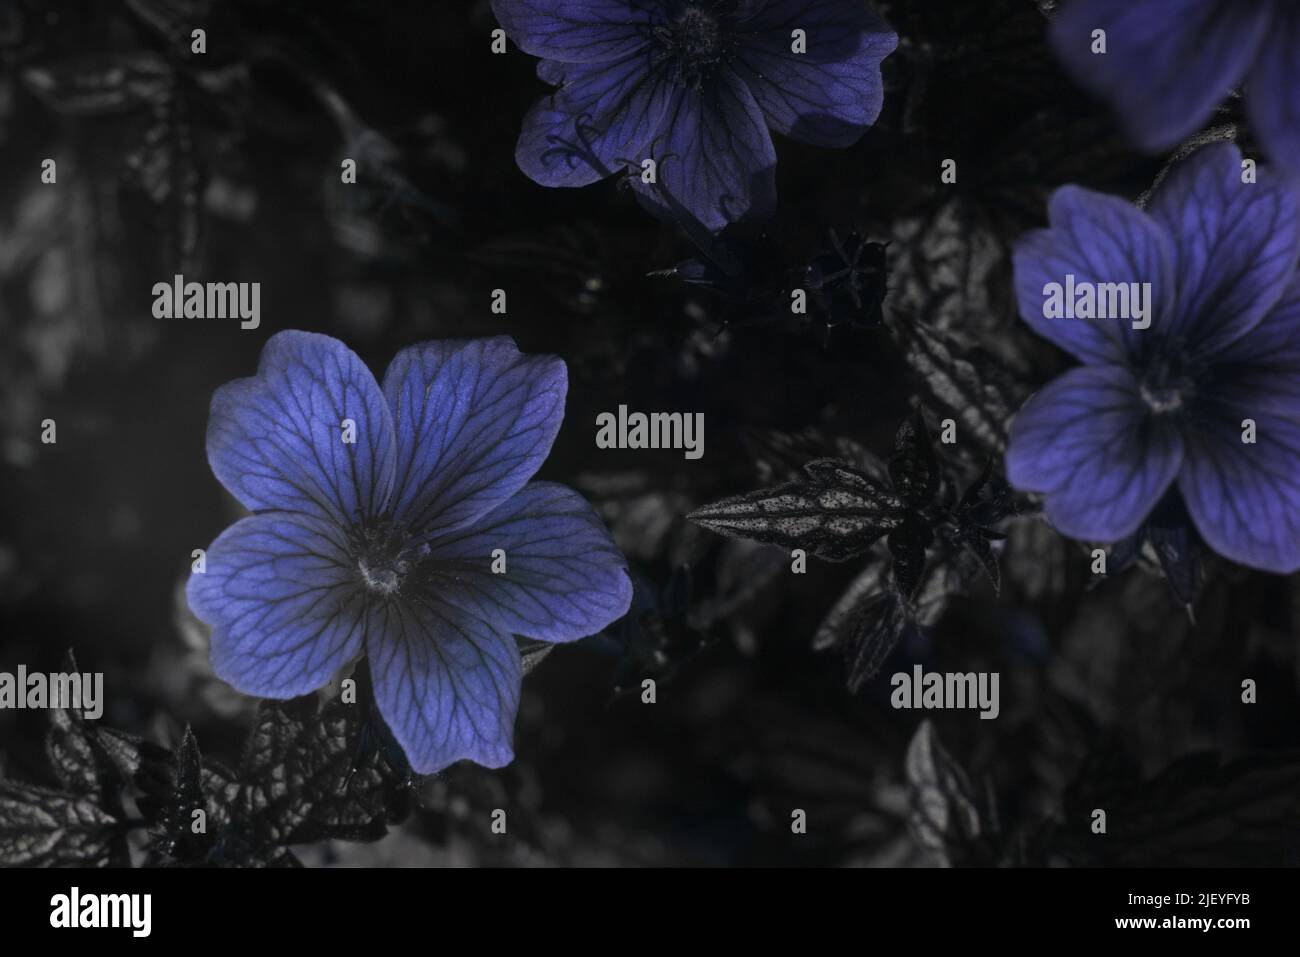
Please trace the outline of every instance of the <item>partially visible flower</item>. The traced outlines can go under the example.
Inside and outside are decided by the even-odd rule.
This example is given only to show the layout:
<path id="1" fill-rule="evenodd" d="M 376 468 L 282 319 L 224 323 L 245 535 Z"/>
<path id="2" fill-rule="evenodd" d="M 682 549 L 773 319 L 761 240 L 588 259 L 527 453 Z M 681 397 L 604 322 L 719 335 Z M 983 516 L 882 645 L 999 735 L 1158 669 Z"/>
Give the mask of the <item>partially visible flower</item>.
<path id="1" fill-rule="evenodd" d="M 509 338 L 423 343 L 398 353 L 380 384 L 349 348 L 327 336 L 289 330 L 267 341 L 256 376 L 226 384 L 213 395 L 207 438 L 208 456 L 215 475 L 252 514 L 220 534 L 186 587 L 190 607 L 212 627 L 212 662 L 217 675 L 245 693 L 287 699 L 319 689 L 362 654 L 368 655 L 378 707 L 417 772 L 434 772 L 463 757 L 493 768 L 509 763 L 522 674 L 516 635 L 556 643 L 596 633 L 625 613 L 633 592 L 624 560 L 588 502 L 562 485 L 528 481 L 547 456 L 562 421 L 567 384 L 566 368 L 559 358 L 523 356 Z"/>
<path id="2" fill-rule="evenodd" d="M 1300 5 L 1291 0 L 1070 0 L 1052 25 L 1051 34 L 1057 54 L 1077 82 L 1118 109 L 1129 138 L 1140 148 L 1153 153 L 1173 146 L 1198 130 L 1233 88 L 1244 81 L 1245 109 L 1273 162 L 1300 175 Z M 1102 38 L 1093 33 L 1104 30 L 1105 52 L 1094 52 Z"/>
<path id="3" fill-rule="evenodd" d="M 1013 254 L 1020 314 L 1038 332 L 1084 362 L 1035 394 L 1013 421 L 1007 458 L 1008 476 L 1015 487 L 1044 493 L 1047 519 L 1070 537 L 1103 542 L 1120 541 L 1135 532 L 1175 482 L 1198 532 L 1216 552 L 1246 565 L 1283 574 L 1300 569 L 1300 237 L 1300 211 L 1296 196 L 1261 173 L 1258 182 L 1243 182 L 1242 157 L 1235 144 L 1223 143 L 1203 148 L 1171 170 L 1144 212 L 1118 198 L 1066 185 L 1050 201 L 1050 228 L 1024 236 Z M 1074 284 L 1151 283 L 1153 304 L 1147 329 L 1128 319 L 1045 318 L 1044 303 L 1049 284 L 1065 285 L 1072 274 Z"/>
<path id="4" fill-rule="evenodd" d="M 852 144 L 875 122 L 884 101 L 880 62 L 897 47 L 897 38 L 863 0 L 492 0 L 493 9 L 509 37 L 526 52 L 542 58 L 537 75 L 558 89 L 527 114 L 515 156 L 522 171 L 543 186 L 583 186 L 626 169 L 641 201 L 660 216 L 677 218 L 679 205 L 707 228 L 717 231 L 738 218 L 770 215 L 775 205 L 775 154 L 768 128 L 817 146 L 840 147 Z M 655 160 L 655 184 L 642 182 L 644 160 Z"/>

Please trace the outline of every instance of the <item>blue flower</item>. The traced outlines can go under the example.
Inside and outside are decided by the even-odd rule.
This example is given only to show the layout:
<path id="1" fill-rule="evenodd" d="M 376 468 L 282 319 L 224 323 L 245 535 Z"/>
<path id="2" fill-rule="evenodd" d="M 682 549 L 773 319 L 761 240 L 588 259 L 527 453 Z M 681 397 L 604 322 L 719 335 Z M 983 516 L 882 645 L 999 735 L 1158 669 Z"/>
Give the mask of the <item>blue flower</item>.
<path id="1" fill-rule="evenodd" d="M 195 615 L 212 625 L 212 662 L 217 675 L 247 694 L 287 699 L 319 689 L 364 652 L 369 660 L 377 705 L 416 771 L 428 774 L 464 757 L 493 768 L 509 763 L 522 674 L 515 634 L 552 643 L 597 633 L 627 611 L 632 591 L 624 560 L 588 502 L 562 485 L 529 481 L 546 457 L 562 421 L 568 374 L 558 357 L 523 356 L 509 338 L 423 343 L 398 353 L 380 384 L 352 351 L 328 336 L 289 330 L 273 336 L 264 347 L 257 376 L 228 383 L 213 395 L 207 438 L 208 459 L 217 478 L 252 514 L 223 531 L 206 553 L 206 570 L 192 574 L 186 592 Z"/>
<path id="2" fill-rule="evenodd" d="M 1274 162 L 1300 175 L 1300 4 L 1285 0 L 1071 0 L 1052 25 L 1051 36 L 1059 57 L 1078 83 L 1118 109 L 1130 140 L 1151 153 L 1174 146 L 1199 129 L 1231 89 L 1244 81 L 1245 108 L 1259 138 Z M 1095 30 L 1105 30 L 1105 53 L 1093 52 Z"/>
<path id="3" fill-rule="evenodd" d="M 1032 328 L 1085 363 L 1050 383 L 1029 400 L 1013 421 L 1007 463 L 1009 480 L 1021 489 L 1043 492 L 1048 520 L 1070 537 L 1105 542 L 1129 537 L 1175 483 L 1201 536 L 1216 552 L 1247 565 L 1279 573 L 1300 570 L 1300 236 L 1300 205 L 1292 191 L 1269 183 L 1264 169 L 1258 182 L 1243 182 L 1242 156 L 1234 144 L 1222 143 L 1201 149 L 1172 169 L 1143 211 L 1118 198 L 1066 185 L 1050 200 L 1050 228 L 1027 234 L 1014 251 L 1015 286 L 1021 314 Z M 1045 318 L 1047 289 L 1069 282 L 1095 290 L 1101 283 L 1150 283 L 1152 305 L 1146 320 Z"/>
<path id="4" fill-rule="evenodd" d="M 860 0 L 493 0 L 492 6 L 507 35 L 526 52 L 542 58 L 537 75 L 557 89 L 527 114 L 515 154 L 520 169 L 538 183 L 551 187 L 588 185 L 626 168 L 641 201 L 664 218 L 681 218 L 679 206 L 712 231 L 740 218 L 769 216 L 775 207 L 775 154 L 768 128 L 816 146 L 841 147 L 854 143 L 877 118 L 883 99 L 880 63 L 897 45 L 897 36 Z M 644 160 L 655 160 L 655 183 L 643 183 Z"/>

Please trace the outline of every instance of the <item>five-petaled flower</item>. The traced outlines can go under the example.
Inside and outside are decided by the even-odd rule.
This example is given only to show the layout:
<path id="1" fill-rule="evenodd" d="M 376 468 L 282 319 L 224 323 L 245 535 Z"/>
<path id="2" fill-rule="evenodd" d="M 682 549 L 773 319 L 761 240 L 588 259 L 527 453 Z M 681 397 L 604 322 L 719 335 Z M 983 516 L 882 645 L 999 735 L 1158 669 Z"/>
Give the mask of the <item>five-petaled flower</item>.
<path id="1" fill-rule="evenodd" d="M 1171 170 L 1144 211 L 1119 198 L 1069 186 L 1057 190 L 1050 202 L 1050 228 L 1033 232 L 1019 242 L 1014 255 L 1016 291 L 1022 316 L 1036 331 L 1083 361 L 1032 397 L 1014 420 L 1007 457 L 1008 474 L 1014 486 L 1045 493 L 1046 516 L 1061 532 L 1081 540 L 1118 541 L 1133 533 L 1175 483 L 1202 538 L 1219 553 L 1243 564 L 1278 573 L 1300 569 L 1300 204 L 1292 192 L 1270 181 L 1269 170 L 1261 170 L 1258 182 L 1244 182 L 1241 153 L 1233 143 L 1219 143 L 1200 150 Z M 1127 319 L 1044 318 L 1044 292 L 1070 274 L 1091 284 L 1149 282 L 1154 301 L 1148 329 L 1137 329 Z"/>
<path id="2" fill-rule="evenodd" d="M 884 101 L 880 62 L 896 48 L 897 38 L 863 0 L 492 0 L 494 12 L 510 38 L 527 53 L 540 57 L 538 76 L 559 89 L 536 105 L 525 119 L 515 155 L 520 169 L 538 183 L 551 187 L 588 185 L 625 168 L 641 202 L 663 218 L 684 220 L 683 212 L 713 231 L 741 218 L 769 216 L 775 207 L 775 152 L 768 128 L 816 146 L 841 147 L 852 144 L 875 122 Z"/>
<path id="3" fill-rule="evenodd" d="M 1234 86 L 1244 82 L 1245 108 L 1252 124 L 1273 162 L 1300 176 L 1300 5 L 1291 0 L 1070 0 L 1051 26 L 1052 41 L 1062 62 L 1080 85 L 1114 105 L 1132 142 L 1151 153 L 1172 147 L 1199 129 Z"/>
<path id="4" fill-rule="evenodd" d="M 216 674 L 243 692 L 276 699 L 316 691 L 364 653 L 369 658 L 377 706 L 417 772 L 434 772 L 463 757 L 494 768 L 509 763 L 522 675 L 516 634 L 555 643 L 595 634 L 627 611 L 632 591 L 624 560 L 589 503 L 562 485 L 529 481 L 545 459 L 561 424 L 567 387 L 565 363 L 554 357 L 522 355 L 508 338 L 423 343 L 398 353 L 380 385 L 356 355 L 333 337 L 289 330 L 267 341 L 256 376 L 227 384 L 214 393 L 207 437 L 208 459 L 217 478 L 252 513 L 225 530 L 208 549 L 205 571 L 193 573 L 186 588 L 190 607 L 212 627 L 212 661 Z"/>

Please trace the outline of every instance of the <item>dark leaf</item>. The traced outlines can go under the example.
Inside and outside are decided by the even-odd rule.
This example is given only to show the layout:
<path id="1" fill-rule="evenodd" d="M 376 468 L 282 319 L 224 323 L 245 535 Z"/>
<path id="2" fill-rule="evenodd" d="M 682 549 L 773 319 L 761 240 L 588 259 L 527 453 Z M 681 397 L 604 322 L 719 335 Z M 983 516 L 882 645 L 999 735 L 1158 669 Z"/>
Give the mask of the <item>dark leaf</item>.
<path id="1" fill-rule="evenodd" d="M 1146 541 L 1145 528 L 1140 528 L 1137 532 L 1113 544 L 1107 551 L 1107 574 L 1112 575 L 1117 575 L 1127 570 L 1140 561 Z"/>
<path id="2" fill-rule="evenodd" d="M 991 228 L 985 208 L 960 196 L 927 205 L 919 215 L 901 217 L 893 227 L 891 291 L 885 307 L 891 317 L 916 316 L 942 334 L 960 328 L 992 340 L 1004 332 L 1007 262 L 1007 241 Z"/>
<path id="3" fill-rule="evenodd" d="M 1172 527 L 1152 527 L 1149 531 L 1149 540 L 1168 584 L 1180 602 L 1187 607 L 1192 605 L 1200 588 L 1202 568 L 1200 543 L 1189 523 Z"/>
<path id="4" fill-rule="evenodd" d="M 51 725 L 46 737 L 46 751 L 54 772 L 70 794 L 84 797 L 94 802 L 106 816 L 119 820 L 126 818 L 121 796 L 129 786 L 140 762 L 143 743 L 132 736 L 109 729 L 101 730 L 78 713 L 67 709 L 55 709 L 51 715 Z M 130 852 L 124 830 L 118 830 L 112 841 L 112 860 L 115 864 L 130 865 Z M 70 671 L 75 671 L 75 662 L 70 661 Z"/>
<path id="5" fill-rule="evenodd" d="M 1006 447 L 1008 425 L 1012 414 L 1018 406 L 1017 392 L 1005 382 L 1005 376 L 999 372 L 992 358 L 977 350 L 963 348 L 955 339 L 932 331 L 919 321 L 901 319 L 892 324 L 906 360 L 925 387 L 925 402 L 937 415 L 955 420 L 959 437 L 958 448 L 975 443 L 985 455 L 1001 456 Z"/>
<path id="6" fill-rule="evenodd" d="M 90 799 L 33 786 L 0 781 L 0 864 L 10 867 L 53 866 L 105 866 L 111 864 L 130 864 L 118 856 L 121 830 L 117 821 Z"/>
<path id="7" fill-rule="evenodd" d="M 888 465 L 889 474 L 894 489 L 908 506 L 919 507 L 929 504 L 937 495 L 940 485 L 940 472 L 929 433 L 921 414 L 917 411 L 899 427 Z"/>
<path id="8" fill-rule="evenodd" d="M 818 312 L 831 327 L 850 324 L 862 327 L 878 326 L 883 322 L 882 308 L 887 292 L 887 245 L 868 241 L 855 231 L 841 237 L 835 229 L 829 231 L 829 250 L 814 257 L 804 267 L 801 281 Z"/>
<path id="9" fill-rule="evenodd" d="M 56 709 L 51 714 L 51 724 L 46 737 L 46 751 L 53 769 L 63 786 L 71 792 L 92 795 L 97 794 L 105 782 L 102 777 L 111 767 L 104 767 L 80 721 L 74 720 L 67 709 Z"/>
<path id="10" fill-rule="evenodd" d="M 979 801 L 965 770 L 950 755 L 939 740 L 932 723 L 927 718 L 918 728 L 907 750 L 905 769 L 910 791 L 911 827 L 917 842 L 932 852 L 947 866 L 980 863 L 980 846 L 988 829 L 982 818 Z"/>
<path id="11" fill-rule="evenodd" d="M 812 647 L 819 651 L 847 644 L 850 640 L 860 615 L 861 606 L 878 596 L 889 588 L 889 564 L 881 559 L 871 561 L 850 584 L 823 620 L 813 638 Z"/>
<path id="12" fill-rule="evenodd" d="M 755 460 L 760 481 L 771 483 L 787 481 L 800 475 L 806 463 L 825 458 L 839 459 L 881 485 L 888 481 L 887 465 L 876 455 L 854 440 L 839 436 L 832 438 L 816 428 L 810 427 L 793 433 L 769 429 L 746 429 L 742 437 L 745 448 Z"/>
<path id="13" fill-rule="evenodd" d="M 965 593 L 963 577 L 952 562 L 937 555 L 927 562 L 927 567 L 922 584 L 912 603 L 917 625 L 923 628 L 933 627 L 946 611 L 952 598 Z"/>
<path id="14" fill-rule="evenodd" d="M 993 461 L 991 457 L 986 462 L 978 478 L 966 488 L 955 508 L 948 509 L 946 517 L 940 522 L 938 533 L 958 557 L 965 559 L 963 563 L 970 574 L 979 575 L 980 571 L 988 578 L 996 592 L 1000 590 L 999 549 L 992 544 L 1003 541 L 1007 536 L 995 527 L 1021 512 L 1021 500 L 1002 477 L 993 475 Z"/>
<path id="15" fill-rule="evenodd" d="M 715 572 L 715 583 L 711 593 L 691 609 L 688 620 L 691 626 L 698 629 L 707 628 L 716 623 L 725 622 L 754 600 L 768 592 L 773 581 L 789 568 L 789 558 L 778 551 L 747 540 L 732 540 L 725 543 L 719 552 Z"/>
<path id="16" fill-rule="evenodd" d="M 51 724 L 46 736 L 46 751 L 55 774 L 69 791 L 90 795 L 126 787 L 139 768 L 144 750 L 166 753 L 132 735 L 109 728 L 102 728 L 70 710 L 57 709 L 51 712 Z"/>
<path id="17" fill-rule="evenodd" d="M 187 726 L 180 745 L 175 754 L 175 769 L 174 785 L 178 794 L 192 806 L 197 806 L 202 798 L 202 758 L 192 729 Z"/>
<path id="18" fill-rule="evenodd" d="M 930 526 L 914 515 L 908 515 L 900 528 L 890 533 L 887 540 L 890 553 L 893 557 L 893 576 L 903 597 L 910 601 L 915 597 L 924 579 L 926 560 L 926 550 L 933 538 Z"/>
<path id="19" fill-rule="evenodd" d="M 1153 572 L 1158 570 L 1179 602 L 1190 609 L 1194 603 L 1201 587 L 1203 576 L 1202 546 L 1180 495 L 1165 495 L 1147 521 L 1132 535 L 1111 547 L 1108 552 L 1108 572 L 1114 576 L 1141 562 Z"/>
<path id="20" fill-rule="evenodd" d="M 878 538 L 901 523 L 902 502 L 869 477 L 836 460 L 821 460 L 805 465 L 806 479 L 729 498 L 696 510 L 688 516 L 694 522 L 720 534 L 790 547 L 801 547 L 816 556 L 838 562 L 864 553 Z"/>
<path id="21" fill-rule="evenodd" d="M 847 686 L 853 694 L 877 674 L 900 640 L 934 624 L 945 610 L 952 595 L 959 591 L 960 577 L 943 561 L 929 562 L 912 602 L 906 601 L 891 578 L 893 564 L 881 555 L 874 557 L 867 566 L 851 583 L 819 626 L 813 638 L 813 648 L 817 651 L 839 646 L 845 661 Z"/>
<path id="22" fill-rule="evenodd" d="M 994 553 L 990 540 L 978 531 L 967 531 L 962 533 L 959 540 L 966 552 L 976 560 L 989 579 L 996 593 L 1000 591 L 1000 568 L 997 557 Z"/>
<path id="23" fill-rule="evenodd" d="M 284 702 L 262 702 L 253 731 L 247 743 L 239 772 L 241 810 L 251 821 L 259 844 L 284 845 L 326 839 L 373 840 L 385 835 L 390 818 L 396 819 L 399 812 L 396 783 L 378 751 L 361 756 L 362 719 L 356 713 L 365 705 L 334 702 L 318 712 L 316 697 L 309 696 Z"/>
<path id="24" fill-rule="evenodd" d="M 212 845 L 215 822 L 211 820 L 210 808 L 205 793 L 204 768 L 197 741 L 191 729 L 187 726 L 180 745 L 172 755 L 164 776 L 165 790 L 156 797 L 157 819 L 153 832 L 155 850 L 177 864 L 194 865 L 205 863 Z"/>
<path id="25" fill-rule="evenodd" d="M 876 675 L 900 640 L 916 627 L 914 615 L 906 600 L 893 587 L 867 596 L 855 606 L 852 628 L 843 650 L 846 667 L 846 683 L 850 693 L 856 693 L 869 680 Z"/>
<path id="26" fill-rule="evenodd" d="M 982 528 L 987 530 L 1022 512 L 1022 500 L 1002 477 L 994 474 L 992 456 L 986 461 L 978 479 L 967 488 L 959 502 L 958 513 L 964 523 Z"/>

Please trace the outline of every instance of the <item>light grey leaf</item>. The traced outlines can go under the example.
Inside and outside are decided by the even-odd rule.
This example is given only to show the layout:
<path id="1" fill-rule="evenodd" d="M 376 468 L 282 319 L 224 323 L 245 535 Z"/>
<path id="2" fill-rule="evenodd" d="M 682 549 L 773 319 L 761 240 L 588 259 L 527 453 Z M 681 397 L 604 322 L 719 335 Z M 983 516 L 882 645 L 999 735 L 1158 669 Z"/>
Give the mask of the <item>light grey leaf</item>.
<path id="1" fill-rule="evenodd" d="M 947 865 L 955 864 L 953 849 L 976 841 L 984 834 L 981 817 L 970 780 L 962 767 L 953 759 L 940 742 L 931 721 L 925 719 L 918 728 L 909 746 L 905 760 L 905 773 L 910 786 L 911 804 L 910 824 L 918 843 L 935 853 Z"/>
<path id="2" fill-rule="evenodd" d="M 725 499 L 692 512 L 688 517 L 697 524 L 724 535 L 790 547 L 798 547 L 826 560 L 841 561 L 865 553 L 878 538 L 900 524 L 903 506 L 899 499 L 873 479 L 837 460 L 823 459 L 805 465 L 806 479 Z"/>

